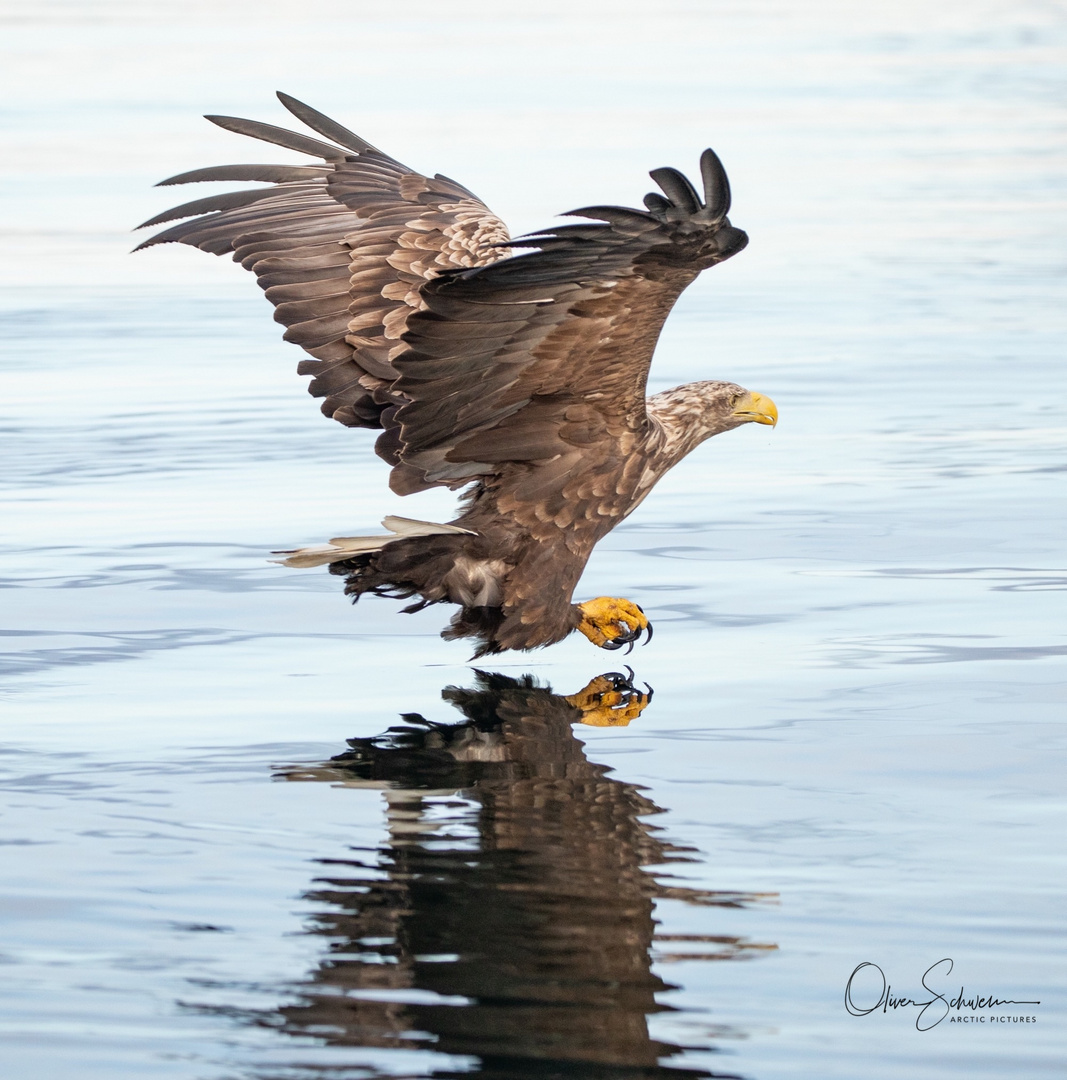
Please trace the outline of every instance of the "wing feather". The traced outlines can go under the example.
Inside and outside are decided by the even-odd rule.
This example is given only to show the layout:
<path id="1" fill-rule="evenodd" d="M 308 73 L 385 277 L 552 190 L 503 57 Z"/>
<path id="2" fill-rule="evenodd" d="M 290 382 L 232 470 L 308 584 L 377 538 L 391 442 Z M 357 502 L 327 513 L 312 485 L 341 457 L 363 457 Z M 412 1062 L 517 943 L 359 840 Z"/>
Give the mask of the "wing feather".
<path id="1" fill-rule="evenodd" d="M 358 153 L 364 153 L 371 151 L 381 154 L 379 150 L 348 129 L 325 115 L 288 94 L 279 91 L 275 94 L 286 109 L 313 130 L 340 145 Z"/>
<path id="2" fill-rule="evenodd" d="M 270 186 L 195 199 L 151 219 L 148 226 L 186 219 L 154 235 L 141 246 L 174 241 L 232 257 L 254 272 L 291 340 L 310 354 L 298 367 L 326 414 L 348 425 L 385 428 L 376 449 L 393 467 L 391 485 L 402 494 L 436 485 L 491 484 L 500 507 L 524 506 L 539 521 L 571 524 L 581 514 L 605 513 L 626 468 L 625 445 L 648 421 L 644 403 L 648 367 L 663 323 L 681 291 L 705 268 L 741 250 L 748 238 L 728 223 L 729 187 L 722 165 L 710 150 L 700 159 L 705 205 L 685 175 L 667 167 L 650 174 L 665 194 L 645 196 L 645 210 L 611 206 L 590 206 L 570 214 L 584 219 L 512 241 L 504 225 L 473 193 L 444 175 L 423 176 L 385 154 L 345 127 L 288 95 L 278 94 L 286 109 L 328 142 L 257 121 L 213 115 L 207 119 L 226 129 L 321 159 L 312 165 L 220 165 L 177 174 L 163 184 L 224 180 L 263 182 Z M 583 510 L 570 504 L 577 498 L 594 500 Z"/>
<path id="3" fill-rule="evenodd" d="M 278 183 L 325 176 L 325 166 L 295 166 L 246 164 L 210 167 L 188 171 L 158 182 L 155 186 L 167 186 L 206 181 L 257 181 Z"/>
<path id="4" fill-rule="evenodd" d="M 394 414 L 400 431 L 382 440 L 380 452 L 398 462 L 392 478 L 394 489 L 404 493 L 443 483 L 454 486 L 499 475 L 503 464 L 523 463 L 528 467 L 515 482 L 525 491 L 542 490 L 526 473 L 571 457 L 576 446 L 589 447 L 600 441 L 618 447 L 646 424 L 645 391 L 648 370 L 661 327 L 682 290 L 704 269 L 743 249 L 748 237 L 722 218 L 711 223 L 691 184 L 677 170 L 657 170 L 652 174 L 671 199 L 649 201 L 650 212 L 601 205 L 574 212 L 604 223 L 568 225 L 511 242 L 511 247 L 537 246 L 537 250 L 477 268 L 443 274 L 422 286 L 423 308 L 409 318 L 404 339 L 410 349 L 393 360 L 400 377 L 390 389 L 404 402 Z"/>
<path id="5" fill-rule="evenodd" d="M 266 200 L 278 198 L 273 190 L 261 188 L 216 195 L 191 201 L 159 214 L 143 223 L 139 228 L 152 226 L 170 221 L 215 211 L 238 209 Z M 314 187 L 308 185 L 305 189 L 310 193 L 314 193 Z"/>
<path id="6" fill-rule="evenodd" d="M 389 358 L 402 344 L 407 317 L 422 304 L 418 288 L 429 277 L 456 267 L 468 268 L 506 256 L 507 228 L 471 192 L 447 178 L 423 176 L 380 151 L 348 129 L 291 96 L 278 93 L 283 106 L 329 143 L 268 124 L 226 116 L 207 117 L 220 127 L 323 159 L 312 165 L 232 165 L 193 170 L 166 179 L 165 185 L 221 180 L 262 181 L 269 187 L 215 195 L 187 202 L 144 223 L 149 226 L 188 218 L 149 238 L 140 248 L 167 242 L 184 243 L 215 254 L 229 254 L 254 273 L 275 308 L 275 318 L 287 327 L 284 338 L 300 345 L 313 357 L 299 364 L 299 373 L 313 376 L 309 391 L 324 399 L 323 412 L 347 425 L 380 427 L 382 411 L 393 403 L 385 391 L 398 375 Z"/>
<path id="7" fill-rule="evenodd" d="M 650 176 L 660 186 L 670 203 L 680 211 L 688 215 L 696 214 L 702 207 L 695 189 L 692 184 L 685 175 L 672 168 L 660 168 L 651 171 Z"/>
<path id="8" fill-rule="evenodd" d="M 345 151 L 337 147 L 279 127 L 256 121 L 223 115 L 209 114 L 204 118 L 218 126 L 235 133 L 241 134 L 303 153 L 322 158 L 327 161 L 342 160 L 345 156 Z"/>

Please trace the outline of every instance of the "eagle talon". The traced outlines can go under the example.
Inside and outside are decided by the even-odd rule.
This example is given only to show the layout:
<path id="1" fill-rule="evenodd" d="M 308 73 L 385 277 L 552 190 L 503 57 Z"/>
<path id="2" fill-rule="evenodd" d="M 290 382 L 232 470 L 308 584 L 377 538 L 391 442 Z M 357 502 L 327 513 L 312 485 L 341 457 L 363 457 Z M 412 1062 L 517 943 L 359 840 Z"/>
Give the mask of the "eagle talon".
<path id="1" fill-rule="evenodd" d="M 635 644 L 640 640 L 642 633 L 647 630 L 647 636 L 641 644 L 646 645 L 652 638 L 652 624 L 646 620 L 645 628 L 640 627 L 620 633 L 614 640 L 605 642 L 598 647 L 611 651 L 621 649 L 623 645 L 627 645 L 626 656 L 631 653 Z M 643 611 L 638 606 L 638 610 L 643 615 Z"/>
<path id="2" fill-rule="evenodd" d="M 585 725 L 601 727 L 626 726 L 641 714 L 651 701 L 653 694 L 652 688 L 645 682 L 646 693 L 639 691 L 633 684 L 633 669 L 626 665 L 627 676 L 617 672 L 609 672 L 593 678 L 579 693 L 566 696 L 565 700 L 581 713 L 579 722 Z"/>
<path id="3" fill-rule="evenodd" d="M 627 655 L 646 630 L 651 637 L 651 624 L 641 608 L 628 600 L 608 597 L 600 597 L 576 606 L 581 617 L 577 628 L 594 644 L 611 652 L 627 646 Z"/>

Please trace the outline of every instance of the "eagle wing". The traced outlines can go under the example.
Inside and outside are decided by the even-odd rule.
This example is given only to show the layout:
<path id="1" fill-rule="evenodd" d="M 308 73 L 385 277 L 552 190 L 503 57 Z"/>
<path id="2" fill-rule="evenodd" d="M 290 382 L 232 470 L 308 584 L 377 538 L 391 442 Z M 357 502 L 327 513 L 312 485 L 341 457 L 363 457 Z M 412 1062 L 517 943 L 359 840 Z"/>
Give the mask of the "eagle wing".
<path id="1" fill-rule="evenodd" d="M 533 247 L 537 250 L 467 270 L 447 271 L 422 286 L 423 306 L 408 319 L 404 338 L 410 348 L 393 360 L 400 376 L 392 388 L 400 402 L 389 416 L 377 449 L 395 468 L 391 486 L 403 493 L 442 483 L 454 486 L 497 473 L 508 462 L 572 464 L 576 448 L 595 458 L 594 446 L 617 448 L 649 422 L 645 408 L 647 375 L 662 325 L 681 292 L 704 269 L 744 248 L 748 238 L 725 219 L 730 199 L 722 166 L 710 149 L 702 157 L 707 203 L 703 205 L 685 176 L 670 168 L 652 173 L 669 197 L 646 196 L 647 212 L 612 206 L 582 208 L 567 215 L 594 219 L 510 241 L 511 248 Z"/>
<path id="2" fill-rule="evenodd" d="M 145 222 L 141 228 L 185 218 L 191 219 L 157 234 L 137 248 L 177 241 L 216 254 L 229 254 L 253 273 L 276 309 L 274 318 L 287 327 L 284 339 L 300 345 L 313 359 L 302 361 L 297 372 L 313 376 L 309 392 L 324 399 L 322 413 L 350 426 L 381 428 L 381 411 L 393 402 L 387 390 L 398 376 L 391 359 L 407 348 L 401 340 L 407 318 L 421 303 L 419 288 L 440 270 L 471 267 L 506 256 L 507 227 L 471 192 L 445 176 L 422 176 L 310 107 L 281 92 L 278 98 L 292 113 L 335 145 L 263 123 L 225 116 L 208 116 L 209 120 L 226 129 L 323 159 L 313 165 L 233 165 L 194 170 L 163 180 L 161 186 L 216 180 L 269 182 L 270 187 L 211 196 L 185 203 Z"/>
<path id="3" fill-rule="evenodd" d="M 393 467 L 391 486 L 402 495 L 437 485 L 457 487 L 509 473 L 514 495 L 523 501 L 561 494 L 564 479 L 581 460 L 592 466 L 616 460 L 646 424 L 646 377 L 662 324 L 683 289 L 704 269 L 744 248 L 748 237 L 728 222 L 729 188 L 721 163 L 710 149 L 701 158 L 704 201 L 681 172 L 664 168 L 651 173 L 665 194 L 645 196 L 646 211 L 607 206 L 572 211 L 590 222 L 563 226 L 512 242 L 503 223 L 472 193 L 444 176 L 423 177 L 305 104 L 279 93 L 283 105 L 331 144 L 250 120 L 208 117 L 224 128 L 320 157 L 321 163 L 304 166 L 248 165 L 200 169 L 171 178 L 162 184 L 215 180 L 266 181 L 273 186 L 192 201 L 151 219 L 145 227 L 188 217 L 140 246 L 176 240 L 216 254 L 229 253 L 255 274 L 292 340 L 312 355 L 297 370 L 313 376 L 309 391 L 324 398 L 323 412 L 348 425 L 385 428 L 376 449 Z M 508 248 L 537 249 L 513 256 Z"/>

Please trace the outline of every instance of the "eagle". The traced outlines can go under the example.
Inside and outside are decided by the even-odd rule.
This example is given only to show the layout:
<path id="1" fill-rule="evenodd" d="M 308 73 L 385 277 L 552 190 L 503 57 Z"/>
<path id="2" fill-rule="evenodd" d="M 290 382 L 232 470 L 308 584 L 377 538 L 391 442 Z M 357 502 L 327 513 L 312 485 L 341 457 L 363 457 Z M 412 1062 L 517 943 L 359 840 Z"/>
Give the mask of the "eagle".
<path id="1" fill-rule="evenodd" d="M 321 139 L 261 122 L 219 115 L 205 117 L 219 127 L 316 158 L 311 164 L 239 164 L 197 169 L 162 180 L 160 186 L 212 181 L 258 182 L 267 185 L 192 200 L 152 218 L 139 229 L 178 221 L 138 246 L 177 242 L 231 257 L 255 274 L 289 340 L 309 354 L 298 366 L 325 415 L 349 427 L 377 429 L 376 453 L 391 466 L 390 488 L 402 496 L 439 486 L 463 490 L 458 517 L 444 524 L 387 516 L 385 536 L 338 537 L 323 545 L 281 553 L 287 566 L 323 565 L 346 578 L 345 592 L 355 600 L 367 593 L 414 601 L 406 613 L 439 603 L 460 605 L 442 637 L 476 641 L 476 656 L 552 645 L 576 630 L 605 650 L 630 647 L 653 628 L 639 605 L 614 596 L 573 603 L 573 591 L 596 543 L 637 508 L 664 474 L 706 439 L 746 423 L 777 424 L 777 408 L 769 398 L 730 382 L 698 381 L 646 397 L 647 376 L 661 327 L 682 291 L 704 270 L 740 252 L 749 238 L 727 220 L 731 195 L 724 167 L 710 148 L 700 158 L 702 194 L 673 167 L 649 173 L 662 192 L 646 195 L 643 210 L 608 205 L 584 207 L 562 216 L 585 219 L 513 239 L 502 221 L 474 194 L 450 178 L 416 172 L 311 107 L 279 91 L 281 104 Z"/>

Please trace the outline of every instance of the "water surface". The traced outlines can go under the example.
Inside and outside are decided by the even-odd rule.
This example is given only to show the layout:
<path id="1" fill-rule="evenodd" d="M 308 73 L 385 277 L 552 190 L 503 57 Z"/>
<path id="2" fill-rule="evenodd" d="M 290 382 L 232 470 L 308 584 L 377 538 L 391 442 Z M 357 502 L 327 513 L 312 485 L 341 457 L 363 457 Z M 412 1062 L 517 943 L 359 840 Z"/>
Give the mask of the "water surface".
<path id="1" fill-rule="evenodd" d="M 1063 915 L 1067 553 L 1064 548 L 1064 12 L 1048 4 L 664 4 L 549 4 L 518 14 L 481 1 L 373 12 L 330 0 L 303 14 L 273 3 L 4 2 L 4 36 L 0 522 L 1 843 L 0 1022 L 6 1076 L 231 1078 L 813 1076 L 1057 1076 L 1065 1056 Z M 619 661 L 578 639 L 475 673 L 463 644 L 440 642 L 441 612 L 402 616 L 385 600 L 348 606 L 334 577 L 268 565 L 266 552 L 372 526 L 387 512 L 429 518 L 451 512 L 451 496 L 392 497 L 366 437 L 324 422 L 292 373 L 297 361 L 252 283 L 235 265 L 172 246 L 129 256 L 131 226 L 169 204 L 150 184 L 187 167 L 261 157 L 253 143 L 211 128 L 198 114 L 219 111 L 284 123 L 275 86 L 308 100 L 414 165 L 459 177 L 521 232 L 574 205 L 639 201 L 652 166 L 694 167 L 709 142 L 724 158 L 751 247 L 697 282 L 672 316 L 655 362 L 652 390 L 699 377 L 727 377 L 777 400 L 779 428 L 735 431 L 696 452 L 596 551 L 578 592 L 630 596 L 653 615 L 656 640 L 628 659 L 655 696 L 626 726 L 583 726 L 571 698 Z M 923 972 L 946 957 L 934 985 L 1040 1004 L 986 1009 L 987 1023 L 916 1028 L 916 1007 L 850 1016 L 844 986 L 859 963 L 879 964 L 898 995 L 921 997 Z"/>

